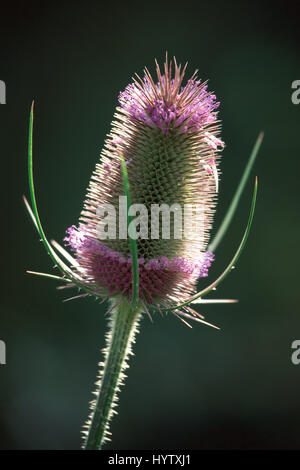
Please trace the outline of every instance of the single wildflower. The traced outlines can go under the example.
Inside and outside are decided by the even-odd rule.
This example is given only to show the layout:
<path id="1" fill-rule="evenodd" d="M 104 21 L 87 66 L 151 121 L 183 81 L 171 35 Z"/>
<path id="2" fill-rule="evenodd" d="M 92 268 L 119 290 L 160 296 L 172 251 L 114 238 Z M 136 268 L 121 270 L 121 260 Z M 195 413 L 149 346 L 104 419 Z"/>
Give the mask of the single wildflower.
<path id="1" fill-rule="evenodd" d="M 33 107 L 31 113 L 29 139 L 29 175 L 32 209 L 25 198 L 26 206 L 49 254 L 62 273 L 62 277 L 49 274 L 35 273 L 65 282 L 64 288 L 77 287 L 83 292 L 70 299 L 92 295 L 102 300 L 109 300 L 110 328 L 100 372 L 90 417 L 84 428 L 84 449 L 99 449 L 109 437 L 109 420 L 115 412 L 118 391 L 125 377 L 124 373 L 142 314 L 146 314 L 151 318 L 151 311 L 172 312 L 190 327 L 188 320 L 194 320 L 209 325 L 201 314 L 192 308 L 191 304 L 234 302 L 230 299 L 202 299 L 205 295 L 215 289 L 235 265 L 246 242 L 253 218 L 256 196 L 256 183 L 248 224 L 238 250 L 224 272 L 212 284 L 196 294 L 197 280 L 207 277 L 217 246 L 227 230 L 262 141 L 262 134 L 258 139 L 225 219 L 211 244 L 208 246 L 218 194 L 220 153 L 224 147 L 220 134 L 218 111 L 219 104 L 214 94 L 208 91 L 207 83 L 199 80 L 196 72 L 184 83 L 186 68 L 166 59 L 162 72 L 156 62 L 156 79 L 145 69 L 143 78 L 138 77 L 119 94 L 119 103 L 98 164 L 92 176 L 78 225 L 68 228 L 64 243 L 73 251 L 74 257 L 54 240 L 50 245 L 43 230 L 37 210 L 33 179 L 32 147 Z M 127 198 L 125 204 L 126 224 L 116 224 L 113 237 L 100 237 L 99 232 L 108 221 L 99 208 L 115 207 L 115 220 L 120 220 L 124 194 Z M 170 218 L 169 237 L 164 237 L 162 227 L 153 216 L 152 208 L 163 205 L 174 209 L 174 218 Z M 149 236 L 129 236 L 129 226 L 133 219 L 129 208 L 142 205 L 148 217 L 139 217 L 139 230 Z M 183 218 L 185 225 L 176 228 L 175 212 L 187 207 L 199 208 L 192 217 Z"/>
<path id="2" fill-rule="evenodd" d="M 183 86 L 185 70 L 175 63 L 173 72 L 171 62 L 165 61 L 163 75 L 157 63 L 157 81 L 155 82 L 146 68 L 144 79 L 138 78 L 121 92 L 111 131 L 105 143 L 100 162 L 93 173 L 78 227 L 74 226 L 68 229 L 65 243 L 69 245 L 85 274 L 87 284 L 103 291 L 103 295 L 132 297 L 132 273 L 129 240 L 121 238 L 118 226 L 115 239 L 99 240 L 97 229 L 102 218 L 97 214 L 99 205 L 110 204 L 116 208 L 118 217 L 119 197 L 124 194 L 120 156 L 121 152 L 126 163 L 131 194 L 132 204 L 143 204 L 150 214 L 152 204 L 178 204 L 181 209 L 189 204 L 202 209 L 192 220 L 199 228 L 193 239 L 174 237 L 174 224 L 170 228 L 170 239 L 163 239 L 160 232 L 158 240 L 151 237 L 151 218 L 147 225 L 148 239 L 137 238 L 139 274 L 139 298 L 148 306 L 164 307 L 187 298 L 194 292 L 197 281 L 200 277 L 206 277 L 214 256 L 207 248 L 216 203 L 218 183 L 218 168 L 220 153 L 224 145 L 219 136 L 221 126 L 216 116 L 219 105 L 214 94 L 208 92 L 207 85 L 198 80 L 195 73 Z"/>

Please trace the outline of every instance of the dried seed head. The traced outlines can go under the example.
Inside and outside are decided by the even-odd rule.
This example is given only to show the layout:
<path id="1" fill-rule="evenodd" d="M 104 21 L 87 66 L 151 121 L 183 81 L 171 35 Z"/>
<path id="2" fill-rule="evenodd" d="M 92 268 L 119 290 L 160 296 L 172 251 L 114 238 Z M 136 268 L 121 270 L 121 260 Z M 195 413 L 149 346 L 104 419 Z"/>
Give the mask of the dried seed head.
<path id="1" fill-rule="evenodd" d="M 123 237 L 122 227 L 118 222 L 122 214 L 120 199 L 124 194 L 120 160 L 120 152 L 126 161 L 132 204 L 142 204 L 145 210 L 139 212 L 139 232 L 147 235 L 137 239 L 141 299 L 148 304 L 159 303 L 166 304 L 171 301 L 183 300 L 193 292 L 198 278 L 206 276 L 214 255 L 206 251 L 217 197 L 219 152 L 223 147 L 223 143 L 218 136 L 220 129 L 216 111 L 219 105 L 214 94 L 208 93 L 206 83 L 201 83 L 194 74 L 184 87 L 182 83 L 186 71 L 174 61 L 174 66 L 166 59 L 163 75 L 157 63 L 157 82 L 153 80 L 146 68 L 143 80 L 138 77 L 119 96 L 119 106 L 116 110 L 111 130 L 101 154 L 101 159 L 92 176 L 78 227 L 71 227 L 67 232 L 66 243 L 70 245 L 85 273 L 87 283 L 92 283 L 108 295 L 120 294 L 130 297 L 132 292 L 131 258 L 128 238 Z M 107 222 L 103 213 L 99 215 L 99 208 L 109 204 L 115 208 L 116 224 L 114 238 L 99 239 L 99 227 Z M 165 238 L 160 218 L 154 217 L 162 203 L 171 209 L 169 233 Z M 176 225 L 178 211 L 182 217 L 189 206 L 189 217 L 184 217 L 181 226 Z"/>

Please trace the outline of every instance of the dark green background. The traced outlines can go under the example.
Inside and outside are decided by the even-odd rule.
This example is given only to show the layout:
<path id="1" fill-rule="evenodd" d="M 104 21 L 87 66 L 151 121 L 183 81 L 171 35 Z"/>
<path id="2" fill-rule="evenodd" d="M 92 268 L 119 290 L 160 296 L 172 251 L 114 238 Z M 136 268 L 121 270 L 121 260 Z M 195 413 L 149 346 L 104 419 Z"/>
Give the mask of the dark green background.
<path id="1" fill-rule="evenodd" d="M 170 314 L 166 319 L 156 315 L 152 325 L 146 317 L 143 321 L 125 387 L 122 391 L 118 416 L 112 422 L 113 442 L 106 449 L 300 448 L 300 367 L 291 363 L 291 342 L 300 337 L 299 290 L 299 137 L 300 107 L 291 103 L 291 82 L 300 78 L 299 45 L 299 7 L 263 2 L 125 2 L 84 2 L 34 3 L 18 1 L 8 6 L 1 5 L 0 78 L 7 84 L 7 104 L 0 107 L 1 204 L 1 297 L 0 338 L 7 344 L 7 365 L 0 365 L 0 448 L 5 449 L 77 449 L 80 445 L 80 428 L 86 418 L 106 326 L 103 307 L 91 299 L 61 303 L 67 295 L 55 290 L 55 282 L 25 275 L 26 269 L 55 273 L 22 205 L 22 194 L 27 193 L 26 156 L 28 117 L 31 99 L 36 101 L 34 146 L 37 193 L 41 217 L 48 235 L 61 242 L 66 228 L 77 222 L 87 185 L 110 125 L 118 94 L 146 64 L 154 72 L 154 57 L 162 62 L 166 50 L 182 62 L 189 61 L 189 75 L 197 68 L 221 101 L 220 116 L 223 122 L 223 138 L 226 144 L 222 159 L 222 179 L 215 227 L 221 221 L 259 131 L 265 130 L 265 140 L 254 171 L 260 178 L 257 210 L 249 242 L 236 269 L 213 296 L 240 299 L 237 305 L 213 305 L 202 308 L 208 319 L 221 327 L 221 332 L 196 324 L 191 331 Z M 253 173 L 229 233 L 217 252 L 217 258 L 208 280 L 201 281 L 202 287 L 221 272 L 237 247 L 247 220 L 254 177 Z"/>

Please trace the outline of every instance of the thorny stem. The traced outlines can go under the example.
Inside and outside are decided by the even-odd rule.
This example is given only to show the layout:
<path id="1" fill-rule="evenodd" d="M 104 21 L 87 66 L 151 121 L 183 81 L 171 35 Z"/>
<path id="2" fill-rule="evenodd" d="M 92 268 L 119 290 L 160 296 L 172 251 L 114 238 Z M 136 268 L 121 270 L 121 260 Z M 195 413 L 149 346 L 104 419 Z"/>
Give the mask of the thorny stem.
<path id="1" fill-rule="evenodd" d="M 105 362 L 100 364 L 103 368 L 99 375 L 100 380 L 95 393 L 96 399 L 92 406 L 92 412 L 84 430 L 85 437 L 84 450 L 100 450 L 103 443 L 108 440 L 108 426 L 112 415 L 116 413 L 115 409 L 117 398 L 117 394 L 125 376 L 123 372 L 128 366 L 127 361 L 130 354 L 132 355 L 131 346 L 134 342 L 135 336 L 141 315 L 141 307 L 131 305 L 125 297 L 112 311 L 109 331 L 107 335 L 107 347 L 104 351 L 105 358 Z"/>

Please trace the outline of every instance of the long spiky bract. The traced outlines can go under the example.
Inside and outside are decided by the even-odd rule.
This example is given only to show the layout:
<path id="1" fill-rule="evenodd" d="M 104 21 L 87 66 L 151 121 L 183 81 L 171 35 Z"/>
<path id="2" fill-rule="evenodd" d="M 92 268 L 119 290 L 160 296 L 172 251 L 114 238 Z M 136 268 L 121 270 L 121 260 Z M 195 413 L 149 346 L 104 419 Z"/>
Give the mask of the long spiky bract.
<path id="1" fill-rule="evenodd" d="M 129 242 L 132 266 L 132 303 L 134 306 L 138 304 L 139 290 L 139 278 L 138 257 L 137 244 L 135 239 L 130 238 Z M 127 198 L 127 212 L 128 214 L 131 204 L 131 199 L 130 190 L 127 171 L 126 165 L 122 154 L 120 152 L 120 156 L 122 171 L 123 182 L 125 195 Z M 133 219 L 133 216 L 128 215 L 128 226 Z"/>
<path id="2" fill-rule="evenodd" d="M 34 102 L 32 102 L 30 113 L 28 146 L 28 166 L 29 188 L 32 207 L 29 204 L 25 196 L 23 198 L 26 208 L 30 216 L 47 252 L 54 263 L 54 267 L 57 267 L 63 275 L 60 279 L 61 281 L 71 283 L 75 286 L 86 291 L 88 293 L 97 297 L 100 296 L 98 290 L 87 284 L 84 278 L 80 276 L 81 268 L 78 268 L 79 264 L 74 258 L 61 247 L 60 248 L 61 252 L 65 253 L 65 256 L 69 262 L 71 259 L 71 266 L 69 266 L 62 260 L 51 246 L 46 236 L 40 220 L 36 200 L 33 172 L 33 133 L 34 111 Z M 57 277 L 46 273 L 38 273 L 30 271 L 31 274 L 38 275 L 55 279 Z"/>
<path id="3" fill-rule="evenodd" d="M 204 316 L 192 308 L 189 304 L 237 302 L 233 299 L 202 299 L 220 284 L 236 263 L 247 241 L 254 214 L 257 190 L 257 178 L 255 183 L 249 219 L 243 238 L 232 260 L 222 274 L 206 288 L 196 294 L 196 285 L 199 278 L 205 277 L 214 258 L 213 254 L 228 228 L 253 165 L 262 139 L 260 135 L 251 155 L 234 198 L 215 238 L 207 249 L 218 194 L 220 153 L 224 146 L 219 136 L 220 124 L 217 118 L 217 104 L 215 95 L 207 91 L 207 83 L 197 79 L 196 71 L 184 86 L 183 81 L 186 69 L 166 59 L 162 73 L 156 60 L 157 82 L 146 68 L 143 79 L 138 76 L 121 92 L 112 127 L 101 154 L 101 162 L 97 165 L 90 182 L 78 226 L 68 228 L 65 244 L 71 247 L 74 257 L 53 239 L 50 244 L 42 226 L 37 207 L 33 176 L 32 140 L 33 136 L 33 102 L 30 114 L 28 154 L 28 169 L 31 207 L 24 196 L 24 202 L 41 240 L 55 265 L 61 272 L 62 276 L 32 271 L 28 273 L 64 282 L 60 289 L 78 288 L 81 292 L 65 301 L 92 296 L 104 302 L 108 300 L 109 331 L 106 336 L 106 347 L 91 407 L 91 412 L 83 432 L 85 449 L 100 449 L 109 436 L 109 424 L 117 404 L 117 394 L 124 380 L 132 345 L 143 313 L 152 321 L 151 310 L 158 310 L 161 314 L 170 311 L 185 324 L 190 327 L 191 320 L 219 329 L 204 320 Z M 170 220 L 169 237 L 164 238 L 162 228 L 152 214 L 152 205 L 173 207 L 175 217 Z M 183 228 L 176 232 L 175 212 L 188 204 L 202 209 L 196 212 L 196 230 L 194 230 L 195 220 L 187 222 L 188 236 Z M 115 226 L 115 237 L 109 237 L 103 228 L 107 224 L 105 215 L 108 205 L 112 205 L 118 218 L 123 209 L 126 215 L 125 232 L 122 224 Z M 131 208 L 142 205 L 151 215 L 150 219 L 143 218 L 140 211 L 139 225 L 132 215 Z M 140 226 L 140 235 L 136 237 L 129 235 L 132 223 Z M 151 236 L 141 237 L 142 229 L 147 235 L 151 230 Z M 152 229 L 156 235 L 152 238 Z"/>
<path id="4" fill-rule="evenodd" d="M 238 186 L 232 200 L 227 212 L 217 232 L 212 241 L 209 245 L 209 251 L 215 252 L 227 231 L 229 227 L 237 208 L 240 198 L 245 187 L 262 143 L 264 134 L 261 132 L 258 137 L 255 143 L 244 171 Z"/>
<path id="5" fill-rule="evenodd" d="M 258 182 L 256 176 L 255 182 L 252 200 L 249 218 L 243 237 L 235 254 L 230 262 L 224 271 L 214 282 L 204 289 L 188 299 L 186 301 L 167 308 L 165 310 L 171 311 L 188 305 L 196 301 L 206 295 L 217 287 L 225 278 L 235 266 L 246 244 L 250 231 L 254 215 L 255 209 L 257 192 L 257 188 Z"/>

